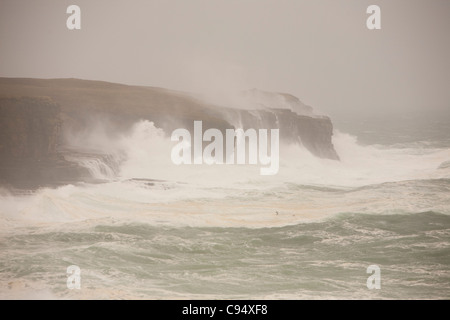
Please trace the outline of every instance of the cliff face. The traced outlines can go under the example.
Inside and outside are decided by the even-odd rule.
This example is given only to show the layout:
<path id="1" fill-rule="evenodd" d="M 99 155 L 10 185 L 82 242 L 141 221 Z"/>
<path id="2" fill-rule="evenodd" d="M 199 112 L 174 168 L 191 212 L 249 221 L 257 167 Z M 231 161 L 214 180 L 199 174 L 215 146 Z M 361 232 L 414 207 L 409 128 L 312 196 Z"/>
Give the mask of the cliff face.
<path id="1" fill-rule="evenodd" d="M 230 109 L 225 112 L 225 118 L 236 127 L 246 129 L 250 128 L 279 129 L 281 141 L 288 143 L 303 145 L 307 149 L 314 155 L 321 158 L 326 158 L 336 160 L 340 160 L 332 144 L 333 126 L 330 119 L 324 116 L 312 116 L 299 115 L 291 110 L 281 109 L 249 110 L 242 110 Z"/>
<path id="2" fill-rule="evenodd" d="M 34 160 L 46 159 L 56 155 L 56 150 L 60 133 L 61 123 L 59 106 L 48 98 L 33 98 L 29 97 L 13 98 L 0 98 L 0 152 L 2 160 L 9 159 L 36 159 Z"/>
<path id="3" fill-rule="evenodd" d="M 275 110 L 279 124 L 281 134 L 294 142 L 298 141 L 298 143 L 303 145 L 307 149 L 314 155 L 321 158 L 326 158 L 335 160 L 339 160 L 338 154 L 336 152 L 332 143 L 333 127 L 331 120 L 327 117 L 311 117 L 298 115 L 288 110 Z"/>
<path id="4" fill-rule="evenodd" d="M 75 180 L 83 175 L 84 169 L 72 163 L 66 161 L 57 151 L 61 128 L 60 107 L 49 98 L 27 97 L 0 97 L 0 183 L 19 188 L 35 188 L 39 186 L 47 186 Z"/>
<path id="5" fill-rule="evenodd" d="M 85 129 L 93 118 L 104 119 L 112 123 L 115 131 L 128 129 L 135 121 L 142 119 L 153 121 L 157 127 L 162 128 L 168 135 L 177 128 L 186 128 L 192 131 L 194 120 L 203 120 L 203 129 L 214 128 L 222 130 L 235 127 L 239 124 L 236 119 L 244 120 L 244 127 L 263 128 L 280 128 L 281 137 L 291 142 L 301 142 L 310 152 L 319 157 L 334 159 L 339 159 L 331 142 L 332 134 L 332 124 L 329 118 L 315 115 L 312 108 L 304 104 L 297 98 L 289 94 L 266 92 L 254 89 L 243 93 L 242 98 L 247 110 L 235 109 L 210 104 L 187 93 L 152 87 L 131 86 L 105 82 L 73 79 L 50 79 L 0 78 L 0 94 L 36 96 L 47 96 L 61 106 L 62 131 L 69 129 L 76 131 Z M 109 132 L 113 135 L 118 132 Z"/>

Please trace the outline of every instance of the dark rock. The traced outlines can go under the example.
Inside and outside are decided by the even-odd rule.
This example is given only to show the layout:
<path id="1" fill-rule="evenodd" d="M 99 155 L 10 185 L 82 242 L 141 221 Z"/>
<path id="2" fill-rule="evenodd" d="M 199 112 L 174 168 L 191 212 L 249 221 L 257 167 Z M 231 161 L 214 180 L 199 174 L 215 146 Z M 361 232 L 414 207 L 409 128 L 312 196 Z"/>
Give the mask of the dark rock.
<path id="1" fill-rule="evenodd" d="M 280 137 L 281 141 L 294 144 L 301 144 L 314 155 L 321 158 L 326 158 L 336 160 L 340 160 L 336 152 L 332 143 L 333 127 L 331 120 L 325 116 L 311 116 L 299 115 L 292 111 L 284 109 L 243 110 L 232 109 L 228 109 L 223 116 L 231 122 L 233 118 L 237 125 L 245 129 L 251 128 L 280 129 Z"/>
<path id="2" fill-rule="evenodd" d="M 76 181 L 87 174 L 85 169 L 65 160 L 58 152 L 58 144 L 60 137 L 61 122 L 59 106 L 49 98 L 29 97 L 0 97 L 0 183 L 17 188 L 36 188 L 40 186 L 53 186 Z"/>
<path id="3" fill-rule="evenodd" d="M 255 106 L 261 109 L 255 110 L 234 109 L 210 104 L 189 94 L 160 88 L 132 86 L 104 82 L 73 79 L 50 79 L 0 78 L 0 183 L 27 188 L 48 185 L 56 185 L 80 180 L 91 181 L 88 170 L 73 162 L 67 161 L 64 157 L 63 149 L 67 147 L 64 142 L 62 133 L 66 131 L 81 132 L 93 124 L 93 118 L 110 124 L 108 133 L 113 138 L 129 129 L 138 120 L 145 119 L 154 122 L 155 126 L 163 129 L 168 136 L 177 128 L 187 128 L 192 132 L 195 119 L 203 122 L 203 129 L 216 128 L 224 132 L 229 128 L 249 128 L 280 129 L 280 137 L 282 141 L 301 144 L 317 157 L 339 160 L 332 143 L 333 127 L 328 117 L 314 115 L 312 108 L 303 104 L 300 100 L 289 94 L 262 92 L 255 90 L 245 93 L 245 98 L 253 101 L 250 107 Z"/>

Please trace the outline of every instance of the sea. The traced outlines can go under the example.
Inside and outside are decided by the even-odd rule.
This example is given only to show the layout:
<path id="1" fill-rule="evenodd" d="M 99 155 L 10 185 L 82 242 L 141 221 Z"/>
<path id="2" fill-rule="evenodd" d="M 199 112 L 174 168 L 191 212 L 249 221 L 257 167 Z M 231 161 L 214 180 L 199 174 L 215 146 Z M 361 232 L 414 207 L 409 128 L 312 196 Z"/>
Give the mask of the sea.
<path id="1" fill-rule="evenodd" d="M 73 146 L 108 153 L 113 161 L 79 161 L 98 179 L 94 182 L 72 183 L 57 187 L 18 192 L 0 188 L 0 299 L 450 299 L 450 117 L 421 117 L 388 119 L 384 117 L 335 122 L 333 140 L 340 161 L 317 158 L 300 145 L 280 146 L 280 166 L 278 174 L 271 176 L 259 175 L 260 165 L 174 165 L 170 160 L 170 151 L 174 143 L 149 121 L 139 121 L 126 133 L 112 138 L 99 127 L 72 139 Z M 74 265 L 79 274 L 72 273 L 70 267 Z"/>

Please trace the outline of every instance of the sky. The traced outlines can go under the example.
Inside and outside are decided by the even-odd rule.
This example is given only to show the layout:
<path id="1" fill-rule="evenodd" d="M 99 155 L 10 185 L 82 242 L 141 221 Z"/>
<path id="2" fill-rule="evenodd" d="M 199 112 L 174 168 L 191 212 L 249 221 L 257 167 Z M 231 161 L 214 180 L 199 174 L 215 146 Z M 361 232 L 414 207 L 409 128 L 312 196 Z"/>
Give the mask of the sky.
<path id="1" fill-rule="evenodd" d="M 384 115 L 394 112 L 431 112 L 450 108 L 450 1 L 444 0 L 228 0 L 0 0 L 0 77 L 73 78 L 109 81 L 134 85 L 153 86 L 217 96 L 231 92 L 255 88 L 271 91 L 291 93 L 316 109 L 331 115 L 351 113 Z M 370 30 L 366 27 L 367 7 L 373 4 L 381 7 L 381 30 Z M 81 30 L 67 30 L 67 6 L 75 4 L 81 8 Z"/>

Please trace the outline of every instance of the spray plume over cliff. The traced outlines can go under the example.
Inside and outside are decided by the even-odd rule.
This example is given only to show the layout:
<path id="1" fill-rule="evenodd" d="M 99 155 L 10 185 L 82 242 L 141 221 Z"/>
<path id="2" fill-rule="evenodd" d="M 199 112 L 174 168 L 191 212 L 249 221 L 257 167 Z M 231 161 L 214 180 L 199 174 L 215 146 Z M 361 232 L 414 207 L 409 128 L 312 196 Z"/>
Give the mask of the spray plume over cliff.
<path id="1" fill-rule="evenodd" d="M 221 130 L 242 128 L 267 129 L 280 129 L 280 138 L 282 143 L 302 146 L 316 157 L 338 160 L 339 158 L 332 143 L 333 127 L 331 121 L 328 117 L 315 114 L 312 108 L 304 104 L 297 98 L 289 94 L 267 92 L 254 89 L 242 92 L 234 103 L 214 104 L 192 94 L 152 87 L 131 86 L 106 82 L 72 79 L 48 79 L 0 78 L 0 106 L 2 127 L 0 146 L 3 162 L 2 180 L 8 182 L 27 179 L 39 181 L 54 180 L 63 177 L 66 181 L 81 175 L 86 177 L 86 166 L 89 170 L 91 176 L 96 172 L 97 177 L 114 175 L 120 161 L 125 159 L 127 155 L 121 155 L 115 141 L 133 128 L 138 121 L 152 121 L 155 127 L 161 129 L 163 135 L 168 136 L 177 128 L 185 128 L 193 132 L 193 124 L 195 120 L 202 120 L 204 129 L 213 128 Z M 33 162 L 44 164 L 50 168 L 62 167 L 66 175 L 44 173 L 37 167 L 29 164 Z M 12 175 L 7 172 L 24 171 L 15 166 L 22 161 L 25 168 L 35 168 L 24 175 Z M 109 154 L 116 154 L 117 158 L 111 159 Z M 79 166 L 73 165 L 75 158 Z"/>

